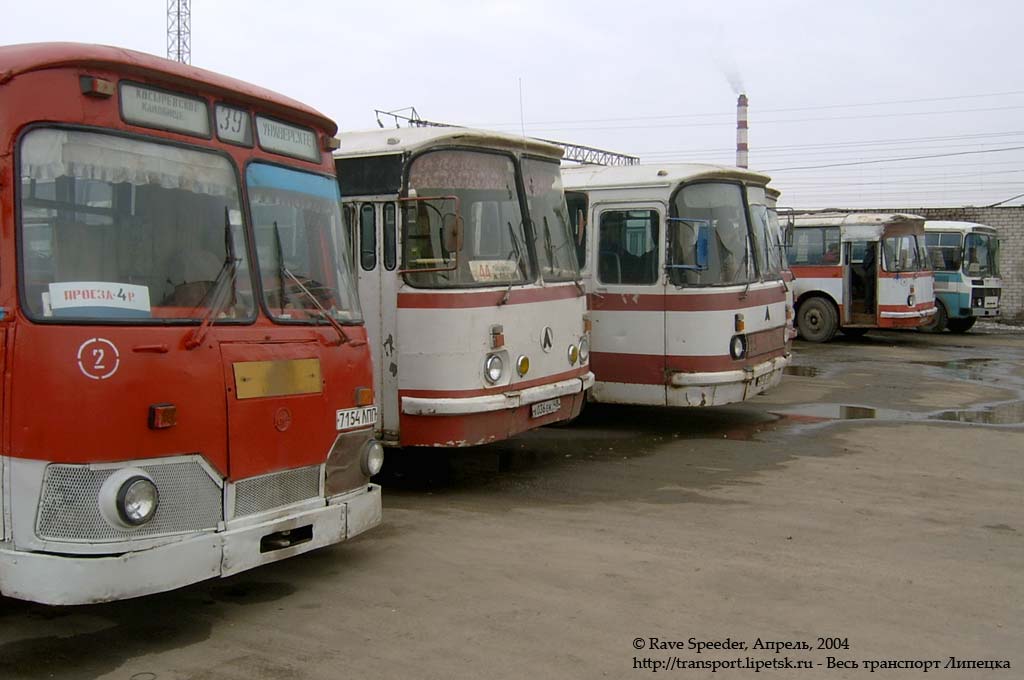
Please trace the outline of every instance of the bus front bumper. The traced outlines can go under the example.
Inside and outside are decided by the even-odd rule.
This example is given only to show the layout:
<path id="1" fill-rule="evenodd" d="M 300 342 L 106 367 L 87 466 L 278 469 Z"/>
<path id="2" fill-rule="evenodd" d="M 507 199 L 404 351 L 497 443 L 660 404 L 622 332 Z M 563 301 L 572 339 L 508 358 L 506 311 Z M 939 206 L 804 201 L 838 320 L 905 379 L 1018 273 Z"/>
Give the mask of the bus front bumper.
<path id="1" fill-rule="evenodd" d="M 589 370 L 585 375 L 531 388 L 473 397 L 453 398 L 433 398 L 402 396 L 401 401 L 402 414 L 418 416 L 445 416 L 484 413 L 513 409 L 540 402 L 584 392 L 594 385 L 594 374 Z"/>
<path id="2" fill-rule="evenodd" d="M 155 548 L 109 556 L 78 556 L 19 551 L 10 544 L 0 543 L 0 595 L 52 605 L 87 604 L 138 597 L 170 590 L 215 577 L 223 577 L 349 539 L 379 524 L 382 519 L 380 486 L 370 484 L 363 489 L 328 499 L 327 505 L 270 520 L 264 523 L 196 535 Z M 285 531 L 303 537 L 288 545 Z"/>
<path id="3" fill-rule="evenodd" d="M 744 370 L 696 373 L 676 372 L 672 374 L 669 385 L 670 389 L 668 397 L 670 406 L 714 406 L 739 402 L 752 397 L 778 385 L 791 358 L 791 353 L 780 355 Z"/>

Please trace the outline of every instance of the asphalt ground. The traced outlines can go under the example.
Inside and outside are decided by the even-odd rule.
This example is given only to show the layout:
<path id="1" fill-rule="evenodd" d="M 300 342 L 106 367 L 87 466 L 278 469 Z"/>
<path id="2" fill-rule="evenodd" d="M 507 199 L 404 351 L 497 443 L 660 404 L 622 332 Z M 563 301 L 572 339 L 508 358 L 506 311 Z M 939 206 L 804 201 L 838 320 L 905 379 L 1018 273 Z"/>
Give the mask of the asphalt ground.
<path id="1" fill-rule="evenodd" d="M 305 678 L 626 678 L 657 672 L 687 678 L 913 678 L 934 661 L 927 678 L 1024 678 L 1024 334 L 1003 326 L 981 325 L 969 334 L 875 333 L 820 345 L 797 342 L 790 372 L 776 389 L 740 406 L 687 410 L 589 405 L 573 427 L 548 428 L 493 446 L 455 452 L 389 452 L 383 477 L 386 523 L 353 541 L 235 576 L 137 600 L 62 609 L 0 598 L 0 678 L 112 678 L 138 680 Z M 1011 669 L 942 666 L 975 661 L 1010 663 Z"/>

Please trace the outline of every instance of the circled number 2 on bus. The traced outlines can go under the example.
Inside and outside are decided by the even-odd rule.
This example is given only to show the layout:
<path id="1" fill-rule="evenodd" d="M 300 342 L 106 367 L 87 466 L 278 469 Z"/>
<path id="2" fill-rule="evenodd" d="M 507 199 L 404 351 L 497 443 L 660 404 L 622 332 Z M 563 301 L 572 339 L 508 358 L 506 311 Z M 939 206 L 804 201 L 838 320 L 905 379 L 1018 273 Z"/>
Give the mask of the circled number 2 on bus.
<path id="1" fill-rule="evenodd" d="M 119 368 L 120 359 L 117 347 L 110 341 L 104 338 L 91 338 L 80 344 L 77 355 L 77 362 L 80 369 L 86 377 L 96 380 L 104 380 L 113 376 Z"/>

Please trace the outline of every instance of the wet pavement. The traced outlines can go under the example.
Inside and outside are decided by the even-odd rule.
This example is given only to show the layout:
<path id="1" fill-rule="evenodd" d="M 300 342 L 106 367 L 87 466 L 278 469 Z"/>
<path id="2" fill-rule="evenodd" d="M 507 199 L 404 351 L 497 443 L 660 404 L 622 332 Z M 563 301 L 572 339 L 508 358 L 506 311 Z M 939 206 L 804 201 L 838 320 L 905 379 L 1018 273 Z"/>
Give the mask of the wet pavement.
<path id="1" fill-rule="evenodd" d="M 573 426 L 542 429 L 500 444 L 463 451 L 389 451 L 383 476 L 386 524 L 351 542 L 224 579 L 138 600 L 58 609 L 0 598 L 0 678 L 111 678 L 139 680 L 314 678 L 621 678 L 639 673 L 634 638 L 815 640 L 819 635 L 849 638 L 849 651 L 788 653 L 792 658 L 933 658 L 1010 659 L 1021 668 L 1024 600 L 1024 336 L 987 324 L 969 334 L 874 333 L 821 345 L 799 343 L 781 386 L 745 404 L 692 410 L 590 405 Z M 754 671 L 686 671 L 689 677 L 749 678 Z M 1006 671 L 943 672 L 951 678 L 1008 678 Z M 814 677 L 855 678 L 866 671 L 834 669 Z M 775 670 L 763 677 L 813 677 L 803 673 Z"/>

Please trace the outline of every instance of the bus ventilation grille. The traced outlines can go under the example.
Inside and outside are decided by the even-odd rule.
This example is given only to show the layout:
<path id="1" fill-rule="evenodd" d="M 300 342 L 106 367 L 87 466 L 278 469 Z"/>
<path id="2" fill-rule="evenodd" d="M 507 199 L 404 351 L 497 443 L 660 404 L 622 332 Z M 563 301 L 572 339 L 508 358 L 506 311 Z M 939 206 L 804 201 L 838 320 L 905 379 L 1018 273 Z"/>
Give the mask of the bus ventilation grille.
<path id="1" fill-rule="evenodd" d="M 112 526 L 101 516 L 97 499 L 102 484 L 116 470 L 112 469 L 91 469 L 86 465 L 51 464 L 46 467 L 37 521 L 37 534 L 40 538 L 72 542 L 114 542 L 216 528 L 222 516 L 220 488 L 197 461 L 179 461 L 138 466 L 150 474 L 158 489 L 160 502 L 154 518 L 143 526 L 127 529 Z"/>
<path id="2" fill-rule="evenodd" d="M 318 465 L 273 473 L 245 479 L 238 482 L 235 489 L 235 517 L 242 517 L 259 513 L 319 496 L 320 488 L 321 467 Z"/>

